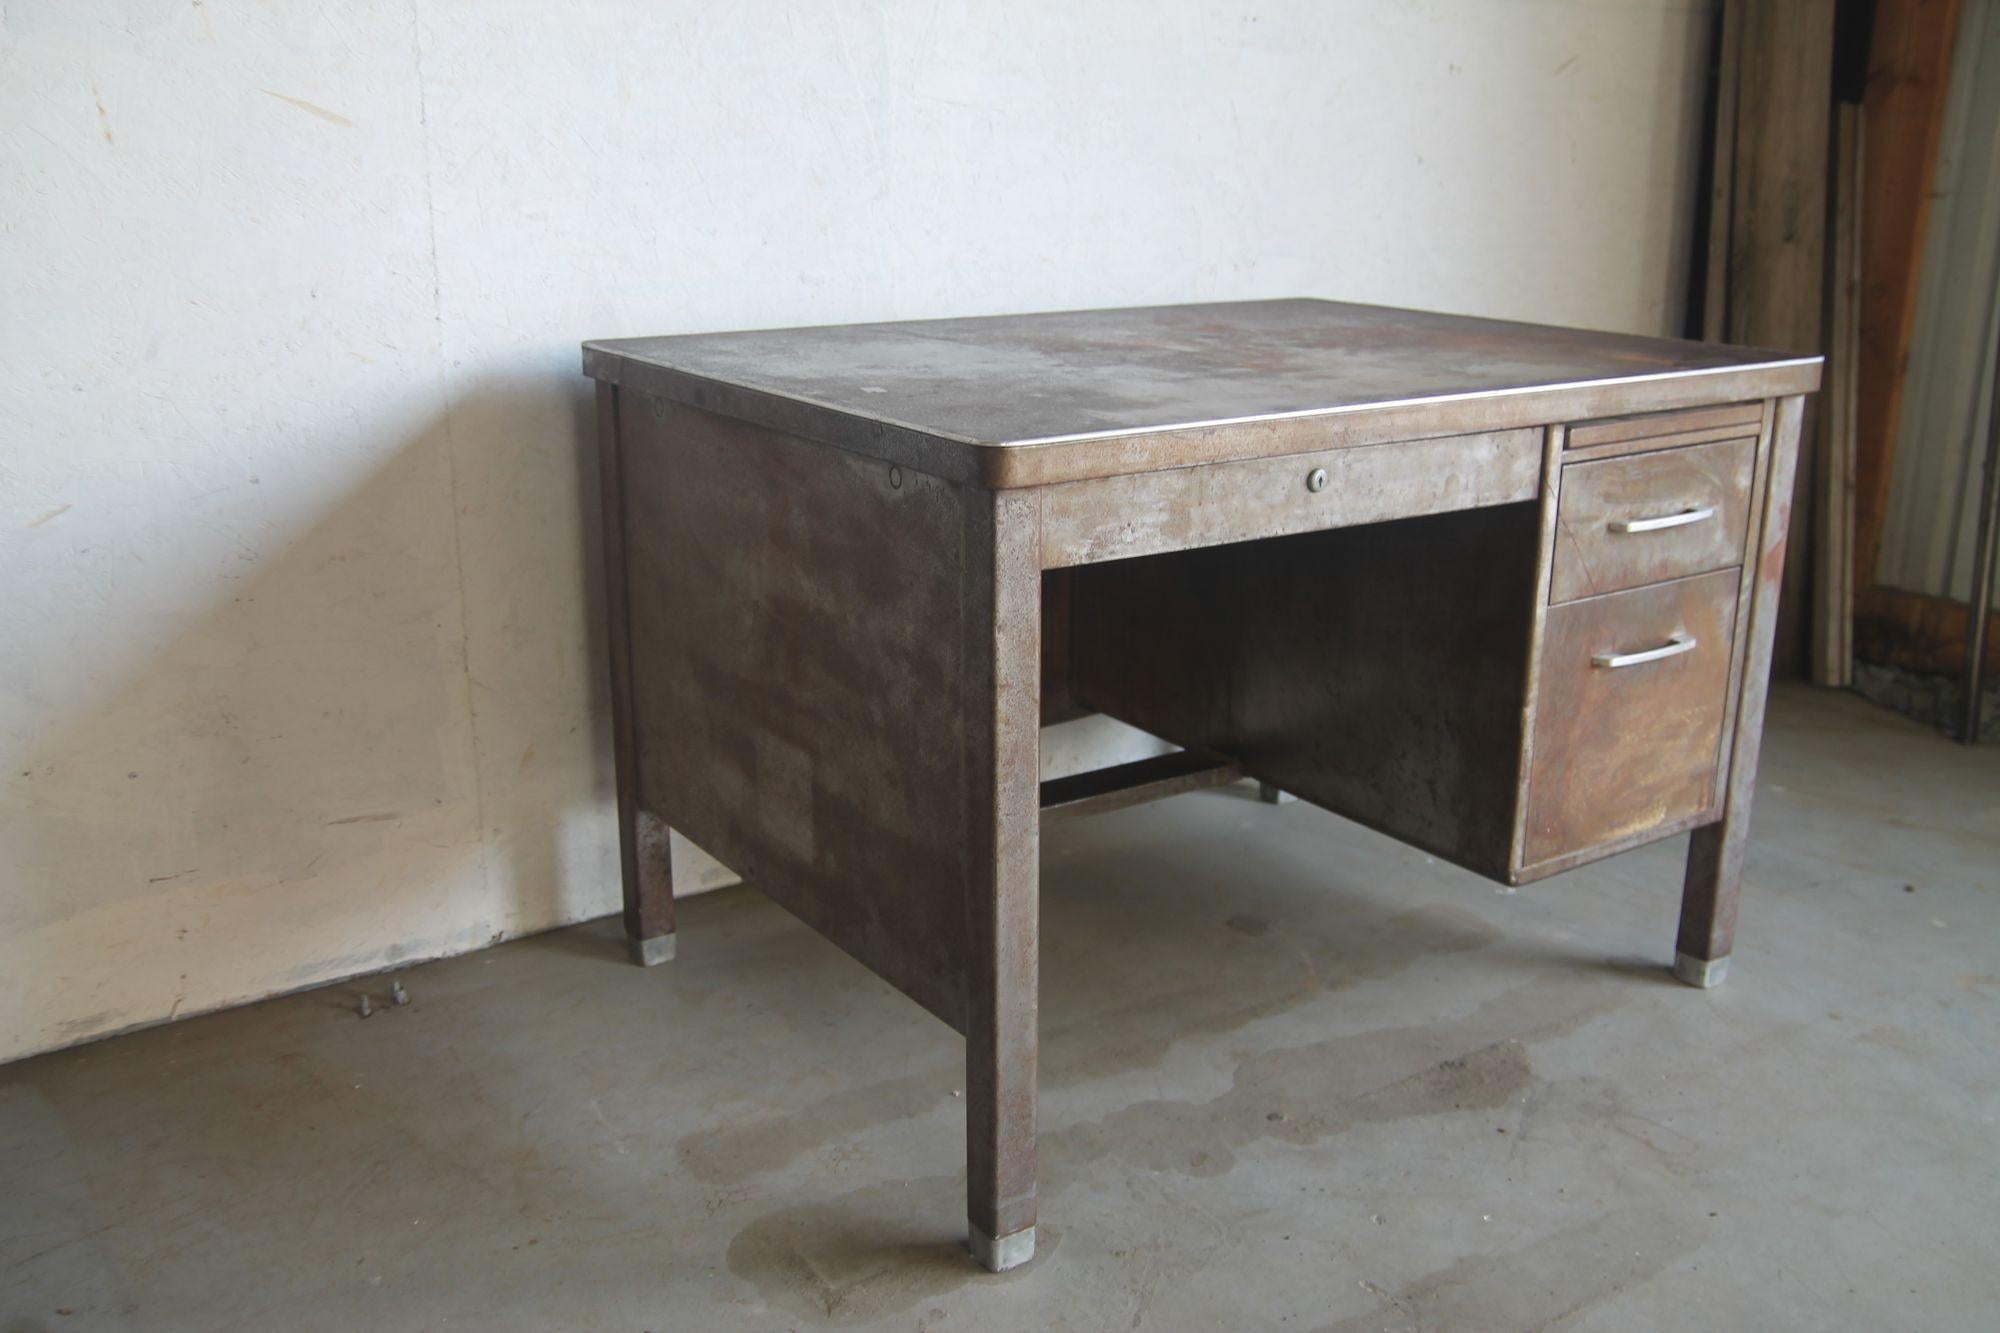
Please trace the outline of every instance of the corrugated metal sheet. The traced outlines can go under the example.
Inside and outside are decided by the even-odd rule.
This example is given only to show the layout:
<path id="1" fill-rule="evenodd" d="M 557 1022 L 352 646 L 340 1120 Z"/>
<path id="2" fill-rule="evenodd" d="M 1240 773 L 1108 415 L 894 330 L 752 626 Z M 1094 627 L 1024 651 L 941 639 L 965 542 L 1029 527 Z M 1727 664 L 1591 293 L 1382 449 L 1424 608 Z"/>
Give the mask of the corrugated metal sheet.
<path id="1" fill-rule="evenodd" d="M 2000 4 L 1966 6 L 1953 66 L 1912 342 L 1911 359 L 1877 575 L 1888 586 L 1964 600 L 1969 597 L 1984 445 L 1994 398 L 1993 366 L 2000 337 Z"/>

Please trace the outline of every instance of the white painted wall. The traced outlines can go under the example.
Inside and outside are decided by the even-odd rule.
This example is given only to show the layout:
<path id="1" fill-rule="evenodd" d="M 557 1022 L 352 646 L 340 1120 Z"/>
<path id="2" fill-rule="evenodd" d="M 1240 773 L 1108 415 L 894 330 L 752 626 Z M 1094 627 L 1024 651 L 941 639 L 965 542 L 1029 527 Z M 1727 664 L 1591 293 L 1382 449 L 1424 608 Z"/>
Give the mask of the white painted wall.
<path id="1" fill-rule="evenodd" d="M 1282 294 L 1314 294 L 1648 332 L 1673 330 L 1689 233 L 1705 5 L 1644 0 L 1573 3 L 1034 3 L 622 0 L 0 0 L 0 1058 L 612 911 L 617 897 L 604 696 L 589 639 L 598 605 L 587 549 L 589 409 L 576 346 L 585 337 Z"/>

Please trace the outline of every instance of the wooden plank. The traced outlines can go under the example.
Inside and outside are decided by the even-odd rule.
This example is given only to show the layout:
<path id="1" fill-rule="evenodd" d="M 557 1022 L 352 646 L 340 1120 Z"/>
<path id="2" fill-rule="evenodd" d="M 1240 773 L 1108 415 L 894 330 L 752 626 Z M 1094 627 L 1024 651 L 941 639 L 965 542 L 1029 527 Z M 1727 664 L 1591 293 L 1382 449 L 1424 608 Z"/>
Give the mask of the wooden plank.
<path id="1" fill-rule="evenodd" d="M 1854 103 L 1837 106 L 1835 169 L 1834 237 L 1831 260 L 1831 338 L 1821 440 L 1823 449 L 1814 499 L 1816 505 L 1810 671 L 1814 683 L 1845 688 L 1852 679 L 1852 614 L 1855 432 L 1860 262 L 1858 195 L 1863 159 L 1861 109 Z"/>
<path id="2" fill-rule="evenodd" d="M 1821 347 L 1825 330 L 1825 229 L 1831 108 L 1834 5 L 1825 0 L 1766 0 L 1743 8 L 1730 277 L 1729 328 L 1731 340 L 1807 350 Z M 1774 669 L 1785 675 L 1801 675 L 1806 656 L 1808 561 L 1797 561 L 1788 568 L 1775 631 Z M 1789 510 L 1805 537 L 1810 526 L 1812 459 L 1802 459 L 1794 483 L 1799 493 Z"/>
<path id="3" fill-rule="evenodd" d="M 1042 782 L 1040 799 L 1043 826 L 1124 808 L 1188 792 L 1227 785 L 1243 778 L 1242 768 L 1230 760 L 1206 752 L 1185 750 Z"/>
<path id="4" fill-rule="evenodd" d="M 1971 615 L 1966 602 L 1945 597 L 1876 585 L 1857 592 L 1854 627 L 1856 656 L 1862 661 L 1923 673 L 1956 675 L 1964 671 Z M 1985 669 L 1988 679 L 2000 679 L 2000 612 L 1989 614 Z"/>
<path id="5" fill-rule="evenodd" d="M 1521 501 L 1538 493 L 1543 432 L 1523 430 L 1441 438 L 1074 482 L 1041 489 L 1044 560 L 1052 567 L 1080 565 L 1238 541 Z"/>
<path id="6" fill-rule="evenodd" d="M 1745 0 L 1723 0 L 1718 33 L 1716 111 L 1710 163 L 1710 193 L 1704 281 L 1702 338 L 1712 342 L 1725 341 L 1729 335 L 1729 264 L 1733 246 L 1738 95 L 1742 64 L 1742 11 Z"/>
<path id="7" fill-rule="evenodd" d="M 1855 386 L 1855 416 L 1853 577 L 1858 602 L 1872 590 L 1893 473 L 1894 439 L 1901 412 L 1940 140 L 1943 130 L 1949 71 L 1961 12 L 1960 0 L 1877 0 L 1864 114 L 1868 166 L 1859 191 L 1860 276 Z M 1892 634 L 1894 621 L 1880 621 L 1875 631 Z"/>

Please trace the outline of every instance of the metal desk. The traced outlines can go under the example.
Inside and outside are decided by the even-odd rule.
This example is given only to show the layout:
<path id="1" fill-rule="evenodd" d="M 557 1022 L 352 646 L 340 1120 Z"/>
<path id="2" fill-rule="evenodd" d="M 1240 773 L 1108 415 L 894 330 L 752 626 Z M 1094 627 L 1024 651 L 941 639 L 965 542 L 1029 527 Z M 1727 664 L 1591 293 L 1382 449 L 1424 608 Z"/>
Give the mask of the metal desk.
<path id="1" fill-rule="evenodd" d="M 966 1037 L 970 1247 L 996 1271 L 1031 1257 L 1036 1216 L 1038 840 L 1040 822 L 1248 775 L 1503 882 L 1520 883 L 1692 828 L 1675 973 L 1694 986 L 1720 982 L 1731 948 L 1803 403 L 1820 382 L 1820 358 L 1301 299 L 589 342 L 583 367 L 598 383 L 620 828 L 628 934 L 643 963 L 673 956 L 669 826 L 680 831 Z M 1183 753 L 1045 785 L 1038 781 L 1039 726 L 1079 711 L 1101 711 L 1185 747 Z"/>

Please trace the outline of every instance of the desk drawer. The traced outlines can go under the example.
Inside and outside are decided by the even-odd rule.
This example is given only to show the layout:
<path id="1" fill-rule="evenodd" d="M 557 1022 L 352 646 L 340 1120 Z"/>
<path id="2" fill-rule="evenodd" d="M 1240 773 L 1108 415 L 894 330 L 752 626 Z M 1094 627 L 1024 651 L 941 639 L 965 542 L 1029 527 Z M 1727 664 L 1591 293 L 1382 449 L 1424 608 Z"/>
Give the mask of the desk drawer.
<path id="1" fill-rule="evenodd" d="M 1576 423 L 1568 430 L 1565 443 L 1572 456 L 1597 457 L 1658 449 L 1758 434 L 1762 428 L 1764 405 L 1755 401 L 1710 407 L 1638 414 L 1624 417 Z"/>
<path id="2" fill-rule="evenodd" d="M 1755 439 L 1746 438 L 1565 466 L 1562 474 L 1549 601 L 1558 603 L 1729 567 L 1742 562 L 1755 457 Z"/>
<path id="3" fill-rule="evenodd" d="M 1069 482 L 1041 488 L 1042 559 L 1045 570 L 1531 500 L 1540 490 L 1544 433 L 1540 428 L 1518 428 L 1480 434 L 1419 439 L 1391 445 L 1341 447 L 1313 453 L 1234 461 Z"/>
<path id="4" fill-rule="evenodd" d="M 1725 570 L 1552 607 L 1548 612 L 1537 689 L 1522 860 L 1525 866 L 1615 842 L 1716 807 L 1720 756 L 1738 599 L 1739 571 Z"/>

